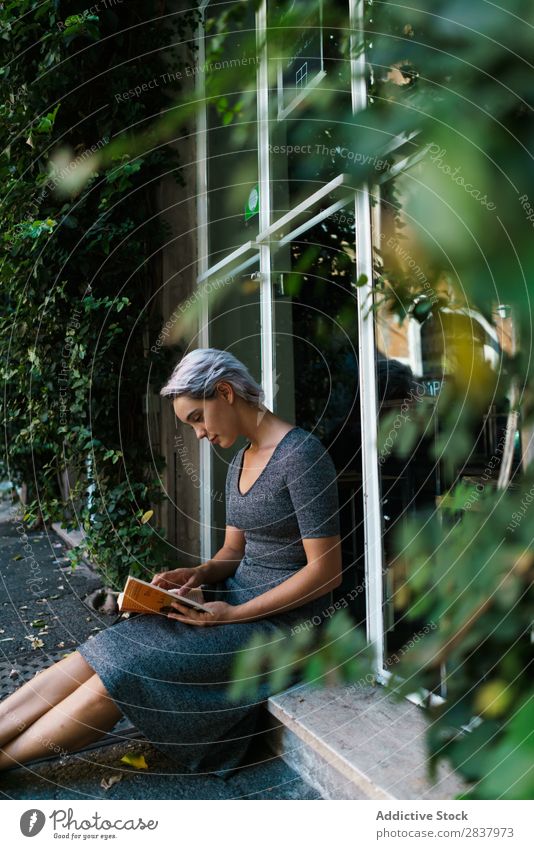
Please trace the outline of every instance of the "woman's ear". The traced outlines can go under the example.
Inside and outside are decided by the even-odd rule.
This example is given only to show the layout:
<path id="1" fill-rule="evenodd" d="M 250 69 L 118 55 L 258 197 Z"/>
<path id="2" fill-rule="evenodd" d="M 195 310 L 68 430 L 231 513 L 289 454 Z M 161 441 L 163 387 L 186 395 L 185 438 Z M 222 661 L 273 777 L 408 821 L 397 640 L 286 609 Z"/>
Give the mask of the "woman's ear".
<path id="1" fill-rule="evenodd" d="M 229 382 L 222 381 L 217 384 L 217 391 L 221 397 L 225 399 L 229 403 L 233 403 L 235 396 L 233 388 Z"/>

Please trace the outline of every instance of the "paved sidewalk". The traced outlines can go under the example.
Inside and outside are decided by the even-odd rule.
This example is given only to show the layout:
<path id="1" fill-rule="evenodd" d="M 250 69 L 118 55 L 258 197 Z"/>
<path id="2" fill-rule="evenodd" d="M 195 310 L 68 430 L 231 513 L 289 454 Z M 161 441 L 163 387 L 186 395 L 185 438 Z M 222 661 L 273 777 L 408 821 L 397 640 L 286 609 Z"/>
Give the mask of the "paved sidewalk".
<path id="1" fill-rule="evenodd" d="M 319 795 L 281 760 L 259 746 L 252 752 L 248 763 L 225 779 L 212 775 L 179 775 L 172 764 L 123 719 L 113 730 L 113 734 L 83 752 L 48 759 L 0 774 L 0 799 L 238 799 L 315 799 Z M 116 618 L 92 611 L 84 602 L 84 598 L 103 583 L 97 575 L 85 565 L 73 571 L 66 557 L 66 547 L 52 529 L 31 532 L 22 541 L 20 524 L 14 520 L 4 504 L 0 510 L 0 698 L 4 698 L 22 683 L 103 628 L 108 627 Z M 137 770 L 120 762 L 125 753 L 144 754 L 148 769 Z M 120 777 L 106 790 L 101 784 L 112 778 Z"/>

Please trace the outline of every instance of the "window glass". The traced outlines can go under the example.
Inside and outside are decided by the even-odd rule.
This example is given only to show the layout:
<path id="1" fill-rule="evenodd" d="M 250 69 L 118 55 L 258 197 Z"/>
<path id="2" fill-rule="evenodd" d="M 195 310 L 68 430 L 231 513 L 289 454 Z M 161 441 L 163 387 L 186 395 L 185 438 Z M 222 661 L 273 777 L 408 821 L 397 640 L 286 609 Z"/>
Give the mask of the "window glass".
<path id="1" fill-rule="evenodd" d="M 463 373 L 458 352 L 468 352 L 471 372 L 481 378 L 497 368 L 502 350 L 511 352 L 512 329 L 505 309 L 496 305 L 490 321 L 464 303 L 460 287 L 433 263 L 426 264 L 421 246 L 432 231 L 432 223 L 419 223 L 413 203 L 418 174 L 418 164 L 408 172 L 381 186 L 380 201 L 374 208 L 373 239 L 375 250 L 375 295 L 376 373 L 379 414 L 378 458 L 381 493 L 381 515 L 385 578 L 383 604 L 385 627 L 385 668 L 392 672 L 399 652 L 413 636 L 437 625 L 406 616 L 410 605 L 402 559 L 395 544 L 400 527 L 410 516 L 429 517 L 434 515 L 449 487 L 460 482 L 476 484 L 485 470 L 490 472 L 486 485 L 495 486 L 498 477 L 508 410 L 507 403 L 495 403 L 476 420 L 467 434 L 469 445 L 468 458 L 451 471 L 446 452 L 438 447 L 443 427 L 437 402 L 446 385 Z M 423 413 L 424 428 L 407 454 L 401 447 L 405 429 L 419 414 Z M 434 691 L 440 694 L 441 686 L 437 670 Z M 519 464 L 521 452 L 517 449 L 514 463 Z M 439 521 L 447 521 L 447 516 L 440 510 Z"/>
<path id="2" fill-rule="evenodd" d="M 207 155 L 209 242 L 209 265 L 214 264 L 244 242 L 255 239 L 258 231 L 259 207 L 257 148 L 256 77 L 258 64 L 255 40 L 255 21 L 254 4 L 246 4 L 242 15 L 231 20 L 221 48 L 215 51 L 214 47 L 220 37 L 209 34 L 213 31 L 209 27 L 206 38 L 205 82 L 207 102 Z M 208 7 L 207 17 L 221 12 L 221 6 Z"/>
<path id="3" fill-rule="evenodd" d="M 260 292 L 257 261 L 244 271 L 229 275 L 220 274 L 213 282 L 223 281 L 210 309 L 209 332 L 210 346 L 229 351 L 245 364 L 255 379 L 261 383 L 260 297 Z M 225 487 L 228 464 L 237 451 L 247 442 L 241 436 L 230 448 L 222 448 L 216 444 L 210 447 L 212 454 L 212 483 L 210 496 L 212 501 L 213 550 L 220 548 L 224 541 L 224 530 L 226 525 L 225 502 Z"/>
<path id="4" fill-rule="evenodd" d="M 343 120 L 351 114 L 350 79 L 350 64 L 347 60 L 348 50 L 348 2 L 336 0 L 327 4 L 314 0 L 308 2 L 298 0 L 291 4 L 284 3 L 282 11 L 276 2 L 269 5 L 270 146 L 272 187 L 272 216 L 275 220 L 346 170 L 347 157 L 354 146 L 350 123 Z"/>
<path id="5" fill-rule="evenodd" d="M 365 620 L 364 560 L 361 487 L 361 435 L 359 401 L 357 318 L 357 292 L 355 284 L 354 214 L 345 208 L 312 227 L 274 251 L 273 260 L 274 369 L 275 385 L 274 412 L 283 418 L 314 433 L 329 451 L 337 470 L 341 512 L 340 518 L 343 543 L 343 584 L 334 593 L 335 599 L 343 599 L 362 625 Z"/>

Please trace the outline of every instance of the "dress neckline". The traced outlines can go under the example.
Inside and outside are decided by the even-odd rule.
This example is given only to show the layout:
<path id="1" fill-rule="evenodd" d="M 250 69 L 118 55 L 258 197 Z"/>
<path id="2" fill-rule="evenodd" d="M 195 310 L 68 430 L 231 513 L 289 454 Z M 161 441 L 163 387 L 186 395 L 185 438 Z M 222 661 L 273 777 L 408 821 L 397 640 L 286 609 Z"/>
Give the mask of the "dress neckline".
<path id="1" fill-rule="evenodd" d="M 241 449 L 241 458 L 236 477 L 236 487 L 238 495 L 243 498 L 247 496 L 262 477 L 278 449 L 279 447 L 289 434 L 298 429 L 298 426 L 295 426 L 286 432 L 276 445 L 269 459 L 257 478 L 245 493 L 241 493 L 239 485 L 243 466 L 243 460 L 245 452 L 251 444 L 249 441 L 248 445 Z"/>

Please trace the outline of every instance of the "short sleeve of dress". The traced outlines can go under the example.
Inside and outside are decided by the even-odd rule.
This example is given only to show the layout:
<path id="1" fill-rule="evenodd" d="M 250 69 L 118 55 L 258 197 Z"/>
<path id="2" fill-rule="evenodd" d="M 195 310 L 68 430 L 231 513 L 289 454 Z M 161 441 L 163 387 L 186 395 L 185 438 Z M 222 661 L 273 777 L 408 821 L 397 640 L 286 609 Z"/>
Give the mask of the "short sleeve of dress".
<path id="1" fill-rule="evenodd" d="M 225 520 L 227 526 L 235 526 L 234 509 L 234 495 L 232 491 L 232 487 L 235 462 L 237 454 L 230 460 L 228 467 L 225 486 L 225 509 L 226 513 Z"/>
<path id="2" fill-rule="evenodd" d="M 309 434 L 299 445 L 293 446 L 284 459 L 286 485 L 289 491 L 295 514 L 299 527 L 301 538 L 312 538 L 332 536 L 340 533 L 338 489 L 335 466 L 329 454 L 319 439 Z"/>

